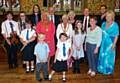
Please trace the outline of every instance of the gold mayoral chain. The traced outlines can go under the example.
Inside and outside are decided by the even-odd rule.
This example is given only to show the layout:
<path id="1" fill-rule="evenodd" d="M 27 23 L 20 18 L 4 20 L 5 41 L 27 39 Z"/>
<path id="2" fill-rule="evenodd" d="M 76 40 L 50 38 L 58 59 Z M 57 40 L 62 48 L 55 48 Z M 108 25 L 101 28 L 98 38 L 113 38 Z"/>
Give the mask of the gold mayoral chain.
<path id="1" fill-rule="evenodd" d="M 61 24 L 62 29 L 65 34 L 68 30 L 69 24 L 67 28 L 67 25 L 65 28 L 64 25 Z"/>

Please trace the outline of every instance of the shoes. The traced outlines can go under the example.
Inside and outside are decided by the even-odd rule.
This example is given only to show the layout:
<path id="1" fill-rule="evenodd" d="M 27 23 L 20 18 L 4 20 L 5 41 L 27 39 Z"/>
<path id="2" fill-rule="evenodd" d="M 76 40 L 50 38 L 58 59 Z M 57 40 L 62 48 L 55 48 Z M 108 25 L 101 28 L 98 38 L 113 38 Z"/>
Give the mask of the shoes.
<path id="1" fill-rule="evenodd" d="M 49 75 L 48 80 L 51 81 L 52 81 L 52 77 L 53 76 Z"/>
<path id="2" fill-rule="evenodd" d="M 40 82 L 43 80 L 41 79 L 37 80 Z"/>
<path id="3" fill-rule="evenodd" d="M 26 68 L 26 73 L 29 73 L 30 72 L 29 68 Z"/>
<path id="4" fill-rule="evenodd" d="M 45 81 L 46 79 L 46 81 L 50 79 L 48 78 L 44 78 Z"/>
<path id="5" fill-rule="evenodd" d="M 78 69 L 77 74 L 80 74 L 80 71 Z"/>
<path id="6" fill-rule="evenodd" d="M 34 72 L 34 68 L 31 68 L 31 72 L 33 73 Z"/>
<path id="7" fill-rule="evenodd" d="M 95 77 L 96 73 L 95 72 L 91 72 L 90 76 L 93 77 Z"/>
<path id="8" fill-rule="evenodd" d="M 90 68 L 89 71 L 87 73 L 88 75 L 91 74 L 91 73 L 92 72 Z"/>
<path id="9" fill-rule="evenodd" d="M 13 69 L 14 68 L 12 64 L 9 64 L 9 69 Z"/>
<path id="10" fill-rule="evenodd" d="M 14 68 L 17 68 L 18 66 L 18 64 L 16 64 L 15 63 Z"/>
<path id="11" fill-rule="evenodd" d="M 62 82 L 66 82 L 66 78 L 62 78 Z"/>

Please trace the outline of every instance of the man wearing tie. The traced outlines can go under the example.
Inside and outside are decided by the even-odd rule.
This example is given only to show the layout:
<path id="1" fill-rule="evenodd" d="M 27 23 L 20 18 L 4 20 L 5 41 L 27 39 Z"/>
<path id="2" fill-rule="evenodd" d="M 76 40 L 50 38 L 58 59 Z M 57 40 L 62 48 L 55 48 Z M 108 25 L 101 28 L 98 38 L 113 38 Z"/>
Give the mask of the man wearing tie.
<path id="1" fill-rule="evenodd" d="M 83 21 L 83 29 L 86 33 L 87 31 L 88 26 L 89 28 L 89 9 L 87 8 L 85 8 L 83 12 L 84 16 Z"/>
<path id="2" fill-rule="evenodd" d="M 60 16 L 54 14 L 55 13 L 55 9 L 53 7 L 49 7 L 48 12 L 49 12 L 49 20 L 52 21 L 57 29 L 57 25 L 59 24 L 59 21 L 60 21 Z M 50 59 L 50 65 L 52 65 L 53 64 L 54 57 L 53 57 Z M 54 37 L 55 38 L 55 45 L 57 44 L 57 38 L 56 38 L 56 35 Z M 55 31 L 56 32 L 56 31 Z M 55 34 L 56 34 L 56 33 Z"/>
<path id="3" fill-rule="evenodd" d="M 8 59 L 9 68 L 16 68 L 18 66 L 17 63 L 17 55 L 16 57 L 17 53 L 16 55 L 17 48 L 16 50 L 17 46 L 15 43 L 15 42 L 12 41 L 12 39 L 14 35 L 18 36 L 19 35 L 19 31 L 17 22 L 12 19 L 13 17 L 13 16 L 12 12 L 8 11 L 6 15 L 7 17 L 7 21 L 6 19 L 3 23 L 2 21 L 1 29 L 1 33 L 3 36 L 5 40 L 5 41 L 4 45 L 7 51 Z"/>
<path id="4" fill-rule="evenodd" d="M 89 10 L 90 9 L 86 8 L 83 10 L 83 16 L 80 17 L 80 21 L 81 19 L 83 23 L 83 29 L 86 34 L 87 32 L 87 30 L 90 25 L 90 21 Z M 84 46 L 85 48 L 85 43 L 83 45 L 85 57 L 84 59 L 81 58 L 81 62 L 83 62 L 83 60 L 87 63 L 88 61 L 87 56 L 85 50 Z M 86 38 L 86 36 L 84 41 L 85 42 Z"/>
<path id="5" fill-rule="evenodd" d="M 49 13 L 49 18 L 51 22 L 52 20 L 55 25 L 57 28 L 57 26 L 60 22 L 60 17 L 62 16 L 56 15 L 55 14 L 55 9 L 53 7 L 49 7 L 48 11 Z"/>

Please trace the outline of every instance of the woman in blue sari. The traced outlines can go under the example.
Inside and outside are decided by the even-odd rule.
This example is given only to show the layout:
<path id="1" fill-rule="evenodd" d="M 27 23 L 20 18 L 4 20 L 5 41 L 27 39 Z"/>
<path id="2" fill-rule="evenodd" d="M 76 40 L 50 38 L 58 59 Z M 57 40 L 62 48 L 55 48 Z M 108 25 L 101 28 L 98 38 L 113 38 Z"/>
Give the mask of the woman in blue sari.
<path id="1" fill-rule="evenodd" d="M 115 16 L 114 12 L 110 10 L 110 12 L 109 10 L 106 14 L 106 22 L 103 23 L 101 27 L 102 29 L 102 41 L 99 55 L 98 62 L 98 68 L 97 66 L 98 72 L 99 72 L 107 75 L 115 73 L 114 72 L 115 59 L 116 53 L 116 45 L 118 38 L 119 33 L 119 29 L 118 25 L 114 20 Z"/>

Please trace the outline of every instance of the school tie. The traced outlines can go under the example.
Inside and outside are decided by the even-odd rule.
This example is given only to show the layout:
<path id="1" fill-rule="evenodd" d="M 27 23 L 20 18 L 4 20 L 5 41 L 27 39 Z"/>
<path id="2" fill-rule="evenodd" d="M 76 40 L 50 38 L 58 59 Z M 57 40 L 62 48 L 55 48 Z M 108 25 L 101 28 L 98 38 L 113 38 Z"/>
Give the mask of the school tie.
<path id="1" fill-rule="evenodd" d="M 23 22 L 22 25 L 23 26 L 22 30 L 26 28 L 25 22 Z"/>
<path id="2" fill-rule="evenodd" d="M 84 28 L 85 33 L 87 30 L 87 17 L 85 17 Z"/>
<path id="3" fill-rule="evenodd" d="M 29 40 L 29 30 L 27 30 L 26 39 L 27 40 Z"/>
<path id="4" fill-rule="evenodd" d="M 13 26 L 12 22 L 9 22 L 10 26 L 12 32 L 14 32 Z"/>
<path id="5" fill-rule="evenodd" d="M 38 22 L 38 17 L 39 16 L 35 15 L 35 22 L 36 26 Z"/>
<path id="6" fill-rule="evenodd" d="M 63 44 L 63 55 L 65 58 L 66 54 L 66 48 L 64 42 Z"/>

